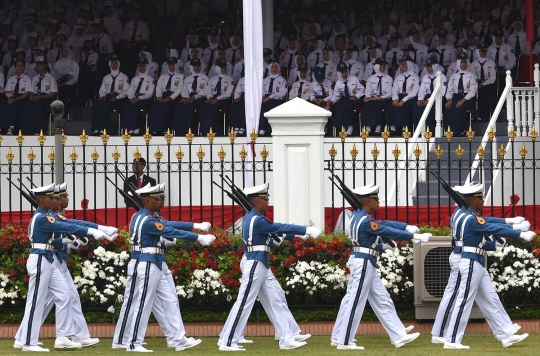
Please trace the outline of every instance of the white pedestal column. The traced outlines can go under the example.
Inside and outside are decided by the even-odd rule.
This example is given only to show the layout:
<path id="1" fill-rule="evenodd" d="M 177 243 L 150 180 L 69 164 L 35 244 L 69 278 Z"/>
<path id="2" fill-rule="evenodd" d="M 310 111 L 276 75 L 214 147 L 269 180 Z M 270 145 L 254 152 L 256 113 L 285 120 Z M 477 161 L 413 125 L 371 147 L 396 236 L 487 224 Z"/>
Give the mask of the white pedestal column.
<path id="1" fill-rule="evenodd" d="M 324 229 L 324 196 L 324 158 L 323 149 L 324 127 L 331 113 L 326 110 L 298 98 L 296 98 L 264 114 L 266 115 L 272 128 L 273 144 L 273 174 L 274 186 L 270 187 L 271 203 L 274 207 L 274 221 L 279 222 L 306 225 L 312 224 L 319 228 Z"/>

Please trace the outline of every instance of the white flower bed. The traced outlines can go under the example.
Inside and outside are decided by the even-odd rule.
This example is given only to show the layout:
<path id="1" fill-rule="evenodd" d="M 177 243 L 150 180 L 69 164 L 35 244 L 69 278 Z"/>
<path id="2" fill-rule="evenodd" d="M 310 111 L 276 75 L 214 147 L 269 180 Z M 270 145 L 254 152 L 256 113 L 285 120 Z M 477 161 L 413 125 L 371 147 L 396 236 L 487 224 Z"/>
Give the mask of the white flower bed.
<path id="1" fill-rule="evenodd" d="M 286 278 L 286 284 L 285 289 L 287 294 L 292 291 L 300 289 L 307 292 L 309 295 L 313 295 L 322 290 L 345 290 L 348 281 L 348 277 L 345 273 L 345 270 L 337 266 L 333 266 L 326 263 L 322 263 L 314 261 L 309 262 L 299 261 L 291 265 L 292 271 L 292 276 Z"/>
<path id="2" fill-rule="evenodd" d="M 540 261 L 534 257 L 534 255 L 526 250 L 518 248 L 514 246 L 508 246 L 503 249 L 499 248 L 495 251 L 488 253 L 488 259 L 492 260 L 489 267 L 489 271 L 495 290 L 499 293 L 503 293 L 512 289 L 517 290 L 521 289 L 525 292 L 530 292 L 540 286 Z"/>
<path id="3" fill-rule="evenodd" d="M 15 300 L 19 298 L 18 291 L 18 287 L 14 286 L 10 283 L 9 276 L 4 274 L 0 273 L 0 306 L 7 302 L 12 303 L 10 304 L 15 304 Z"/>

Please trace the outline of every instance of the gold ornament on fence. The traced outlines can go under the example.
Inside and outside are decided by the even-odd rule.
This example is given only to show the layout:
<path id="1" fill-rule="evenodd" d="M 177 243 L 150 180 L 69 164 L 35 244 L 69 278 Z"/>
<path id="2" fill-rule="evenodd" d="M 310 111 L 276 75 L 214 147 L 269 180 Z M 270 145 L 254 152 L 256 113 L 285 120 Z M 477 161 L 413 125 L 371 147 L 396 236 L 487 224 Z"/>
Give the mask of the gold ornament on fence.
<path id="1" fill-rule="evenodd" d="M 22 132 L 20 129 L 17 137 L 16 140 L 18 142 L 19 146 L 23 146 L 22 145 L 24 141 L 24 135 L 23 137 Z"/>
<path id="2" fill-rule="evenodd" d="M 269 152 L 266 148 L 266 144 L 265 146 L 264 144 L 263 149 L 260 153 L 261 157 L 264 160 L 262 161 L 266 161 L 267 157 L 269 156 Z"/>
<path id="3" fill-rule="evenodd" d="M 246 151 L 244 146 L 242 146 L 242 148 L 240 152 L 239 153 L 240 156 L 242 161 L 245 161 L 246 158 L 248 153 L 246 152 L 248 151 Z"/>
<path id="4" fill-rule="evenodd" d="M 142 156 L 138 148 L 138 146 L 137 146 L 134 153 L 133 154 L 134 160 L 138 161 L 141 157 Z"/>
<path id="5" fill-rule="evenodd" d="M 66 140 L 67 142 L 67 137 L 64 132 L 64 130 L 62 130 L 62 145 L 65 145 Z"/>
<path id="6" fill-rule="evenodd" d="M 221 146 L 219 152 L 218 151 L 218 156 L 222 162 L 223 160 L 224 162 L 224 159 L 226 155 L 226 153 L 223 147 L 224 146 Z"/>
<path id="7" fill-rule="evenodd" d="M 405 140 L 405 142 L 408 142 L 411 136 L 411 132 L 409 131 L 407 126 L 405 126 L 405 131 L 402 132 L 402 135 Z"/>
<path id="8" fill-rule="evenodd" d="M 34 161 L 36 157 L 35 153 L 34 153 L 32 148 L 30 148 L 30 150 L 28 154 L 27 155 L 28 158 L 30 162 L 30 164 L 33 164 L 33 160 Z"/>
<path id="9" fill-rule="evenodd" d="M 353 160 L 356 160 L 356 158 L 359 152 L 357 149 L 355 144 L 353 144 L 353 147 L 350 152 L 351 156 Z"/>
<path id="10" fill-rule="evenodd" d="M 127 129 L 125 129 L 124 134 L 121 136 L 123 140 L 125 145 L 129 145 L 128 144 L 131 138 L 130 134 L 129 134 Z"/>
<path id="11" fill-rule="evenodd" d="M 485 153 L 485 151 L 482 145 L 479 145 L 481 146 L 477 149 L 477 153 L 480 158 L 481 159 L 482 159 Z"/>
<path id="12" fill-rule="evenodd" d="M 461 144 L 458 144 L 458 148 L 455 151 L 456 154 L 459 160 L 461 160 L 464 153 L 464 151 L 461 146 Z"/>
<path id="13" fill-rule="evenodd" d="M 152 135 L 150 133 L 148 128 L 147 127 L 145 134 L 144 133 L 143 138 L 145 141 L 147 146 L 148 146 L 152 138 Z"/>
<path id="14" fill-rule="evenodd" d="M 450 142 L 454 134 L 453 133 L 451 130 L 450 126 L 448 126 L 446 133 L 445 131 L 445 135 L 446 137 L 448 142 Z"/>
<path id="15" fill-rule="evenodd" d="M 366 143 L 366 140 L 369 136 L 369 132 L 367 131 L 365 126 L 364 126 L 361 132 L 361 137 L 364 143 L 365 141 Z"/>
<path id="16" fill-rule="evenodd" d="M 494 139 L 496 135 L 496 133 L 494 127 L 495 126 L 491 126 L 489 131 L 488 132 L 488 136 L 491 143 Z"/>
<path id="17" fill-rule="evenodd" d="M 91 157 L 94 163 L 97 163 L 97 161 L 99 157 L 99 152 L 98 154 L 97 150 L 95 146 L 94 149 L 91 155 Z"/>
<path id="18" fill-rule="evenodd" d="M 468 131 L 466 132 L 466 136 L 467 136 L 469 141 L 472 141 L 473 137 L 474 137 L 475 133 L 472 129 L 472 125 L 470 125 Z"/>
<path id="19" fill-rule="evenodd" d="M 515 138 L 517 135 L 516 131 L 515 130 L 513 124 L 512 126 L 509 132 L 508 131 L 508 136 L 512 142 L 513 142 Z"/>
<path id="20" fill-rule="evenodd" d="M 72 148 L 72 152 L 70 153 L 70 157 L 72 161 L 73 165 L 75 163 L 78 157 L 78 153 L 77 155 L 75 148 Z"/>
<path id="21" fill-rule="evenodd" d="M 40 145 L 41 146 L 43 146 L 46 140 L 46 136 L 43 134 L 43 130 L 40 130 L 40 134 L 39 134 L 38 138 L 37 138 Z"/>
<path id="22" fill-rule="evenodd" d="M 176 155 L 178 162 L 181 162 L 184 156 L 184 152 L 182 151 L 180 146 L 178 146 L 178 149 L 175 155 Z"/>
<path id="23" fill-rule="evenodd" d="M 119 152 L 117 147 L 115 145 L 115 150 L 113 151 L 112 156 L 115 162 L 116 164 L 121 156 L 120 152 Z"/>
<path id="24" fill-rule="evenodd" d="M 6 155 L 6 159 L 7 159 L 9 164 L 12 164 L 12 162 L 15 156 L 14 155 L 11 149 L 12 148 L 8 148 L 8 153 Z"/>
<path id="25" fill-rule="evenodd" d="M 228 137 L 231 142 L 232 145 L 237 137 L 236 133 L 235 133 L 233 128 L 231 127 L 230 131 L 228 135 Z"/>
<path id="26" fill-rule="evenodd" d="M 169 129 L 168 127 L 167 132 L 164 136 L 165 139 L 167 143 L 167 145 L 170 145 L 172 140 L 174 136 L 173 135 L 170 131 L 170 127 Z"/>
<path id="27" fill-rule="evenodd" d="M 106 131 L 106 129 L 104 129 L 103 132 L 102 136 L 101 134 L 101 139 L 104 145 L 107 145 L 108 139 L 109 141 L 109 136 Z"/>
<path id="28" fill-rule="evenodd" d="M 188 144 L 192 144 L 192 142 L 194 138 L 195 135 L 192 132 L 190 127 L 188 130 L 188 133 L 186 134 L 186 138 L 188 142 Z"/>
<path id="29" fill-rule="evenodd" d="M 429 142 L 433 135 L 431 131 L 430 130 L 429 126 L 426 125 L 426 129 L 424 133 L 425 140 Z"/>
<path id="30" fill-rule="evenodd" d="M 382 137 L 385 143 L 386 143 L 390 135 L 390 132 L 388 131 L 388 127 L 386 124 L 384 130 L 381 134 L 381 138 Z"/>
<path id="31" fill-rule="evenodd" d="M 156 152 L 155 151 L 154 156 L 159 164 L 159 161 L 160 163 L 162 156 L 163 158 L 163 154 L 160 149 L 158 145 Z"/>
<path id="32" fill-rule="evenodd" d="M 535 141 L 538 136 L 538 134 L 536 130 L 535 129 L 534 124 L 531 129 L 529 134 L 533 142 Z"/>
<path id="33" fill-rule="evenodd" d="M 397 161 L 397 159 L 398 159 L 401 152 L 399 149 L 398 145 L 396 143 L 394 150 L 393 149 L 392 153 Z"/>
<path id="34" fill-rule="evenodd" d="M 255 143 L 258 137 L 258 134 L 256 133 L 255 128 L 252 128 L 252 131 L 250 135 L 251 141 L 253 143 Z"/>
<path id="35" fill-rule="evenodd" d="M 413 152 L 414 156 L 415 154 L 416 160 L 419 160 L 421 153 L 422 155 L 422 150 L 420 148 L 418 143 L 417 142 L 415 150 Z"/>
<path id="36" fill-rule="evenodd" d="M 343 126 L 342 127 L 342 128 L 340 132 L 339 131 L 339 136 L 342 142 L 343 143 L 344 143 L 347 136 L 348 136 L 346 131 L 345 130 Z"/>
<path id="37" fill-rule="evenodd" d="M 209 141 L 210 144 L 213 144 L 214 138 L 215 140 L 216 134 L 212 131 L 214 130 L 210 127 L 209 131 L 206 136 Z"/>
<path id="38" fill-rule="evenodd" d="M 3 140 L 3 137 L 0 133 L 0 144 L 1 144 Z"/>
<path id="39" fill-rule="evenodd" d="M 435 153 L 438 159 L 440 160 L 443 154 L 443 151 L 440 145 L 441 144 L 438 144 L 437 149 L 436 148 Z"/>
<path id="40" fill-rule="evenodd" d="M 507 151 L 506 150 L 503 145 L 502 143 L 500 149 L 498 149 L 498 152 L 501 157 L 501 159 L 504 159 L 504 155 L 505 156 Z"/>
<path id="41" fill-rule="evenodd" d="M 377 146 L 375 143 L 374 146 L 372 150 L 371 149 L 371 153 L 372 155 L 374 160 L 376 160 L 380 152 L 377 148 Z"/>
<path id="42" fill-rule="evenodd" d="M 48 158 L 50 159 L 51 163 L 54 163 L 55 159 L 55 153 L 54 148 L 51 148 L 51 152 L 49 153 Z"/>
<path id="43" fill-rule="evenodd" d="M 519 149 L 520 156 L 521 154 L 522 159 L 525 159 L 526 156 L 528 151 L 527 151 L 526 147 L 524 143 L 522 143 L 522 146 L 520 150 Z"/>
<path id="44" fill-rule="evenodd" d="M 330 153 L 331 160 L 335 160 L 334 159 L 337 154 L 337 149 L 336 151 L 335 147 L 333 143 L 332 146 L 330 150 L 329 151 L 329 155 Z"/>
<path id="45" fill-rule="evenodd" d="M 82 134 L 80 136 L 80 140 L 83 146 L 85 146 L 87 141 L 88 141 L 88 136 L 85 131 L 85 129 L 83 129 Z"/>
<path id="46" fill-rule="evenodd" d="M 198 151 L 197 153 L 197 157 L 198 157 L 200 162 L 202 162 L 203 158 L 204 158 L 205 154 L 202 148 L 202 146 L 200 146 Z"/>

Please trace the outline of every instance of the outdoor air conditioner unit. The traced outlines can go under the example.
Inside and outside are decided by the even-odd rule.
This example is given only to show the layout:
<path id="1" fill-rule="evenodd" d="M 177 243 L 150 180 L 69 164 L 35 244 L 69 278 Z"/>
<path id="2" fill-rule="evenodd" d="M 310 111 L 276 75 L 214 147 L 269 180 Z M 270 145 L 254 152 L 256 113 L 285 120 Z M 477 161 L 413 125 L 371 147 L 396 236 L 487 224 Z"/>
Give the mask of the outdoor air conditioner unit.
<path id="1" fill-rule="evenodd" d="M 446 288 L 450 272 L 449 257 L 452 251 L 451 240 L 451 236 L 446 236 L 442 237 L 432 237 L 428 243 L 423 243 L 414 245 L 414 295 L 415 315 L 416 319 L 435 319 L 439 304 Z M 470 315 L 470 319 L 482 319 L 483 315 L 475 304 Z"/>

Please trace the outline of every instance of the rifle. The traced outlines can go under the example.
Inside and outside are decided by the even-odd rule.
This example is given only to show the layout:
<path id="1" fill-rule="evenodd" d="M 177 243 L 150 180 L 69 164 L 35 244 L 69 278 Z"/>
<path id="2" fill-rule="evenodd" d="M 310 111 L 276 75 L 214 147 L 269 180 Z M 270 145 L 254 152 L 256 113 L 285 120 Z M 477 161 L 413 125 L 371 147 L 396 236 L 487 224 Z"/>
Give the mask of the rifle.
<path id="1" fill-rule="evenodd" d="M 19 190 L 23 197 L 31 204 L 34 209 L 38 208 L 38 204 L 33 193 L 29 191 L 29 193 L 28 193 L 24 191 L 15 184 L 10 178 L 6 178 L 11 184 Z M 27 191 L 28 191 L 28 188 L 25 187 Z M 23 186 L 24 186 L 22 183 L 20 184 Z"/>
<path id="2" fill-rule="evenodd" d="M 452 188 L 448 184 L 437 172 L 430 171 L 434 177 L 436 177 L 444 189 L 456 203 L 460 208 L 468 209 L 468 205 L 465 199 L 461 194 L 462 193 L 457 192 Z M 505 243 L 504 239 L 498 236 L 491 236 L 483 235 L 488 240 L 499 242 L 501 244 Z M 455 247 L 455 242 L 452 238 L 452 246 Z"/>
<path id="3" fill-rule="evenodd" d="M 115 187 L 122 197 L 124 197 L 132 206 L 137 211 L 141 209 L 142 205 L 132 196 L 128 194 L 117 186 L 109 177 L 106 177 L 107 180 Z"/>
<path id="4" fill-rule="evenodd" d="M 332 177 L 328 177 L 332 182 L 338 189 L 348 203 L 356 210 L 362 209 L 362 205 L 359 199 L 343 182 L 337 175 L 332 172 L 331 171 Z M 391 239 L 385 237 L 381 237 L 383 242 L 389 245 L 393 248 L 397 247 L 397 244 Z M 340 185 L 336 184 L 333 178 L 337 180 Z"/>
<path id="5" fill-rule="evenodd" d="M 252 207 L 247 196 L 246 196 L 242 190 L 235 186 L 231 179 L 226 175 L 224 180 L 229 186 L 231 190 L 230 192 L 221 186 L 214 182 L 213 183 L 220 188 L 238 205 L 247 213 L 251 212 Z M 280 242 L 282 240 L 275 234 L 270 234 L 274 241 Z M 223 179 L 224 178 L 222 174 L 218 175 Z"/>
<path id="6" fill-rule="evenodd" d="M 124 182 L 127 182 L 127 187 L 128 191 L 132 193 L 131 198 L 129 201 L 134 200 L 139 208 L 143 206 L 144 206 L 142 200 L 136 192 L 138 188 L 125 176 L 123 174 L 120 170 L 116 169 L 116 172 Z M 118 187 L 116 188 L 120 190 Z"/>

